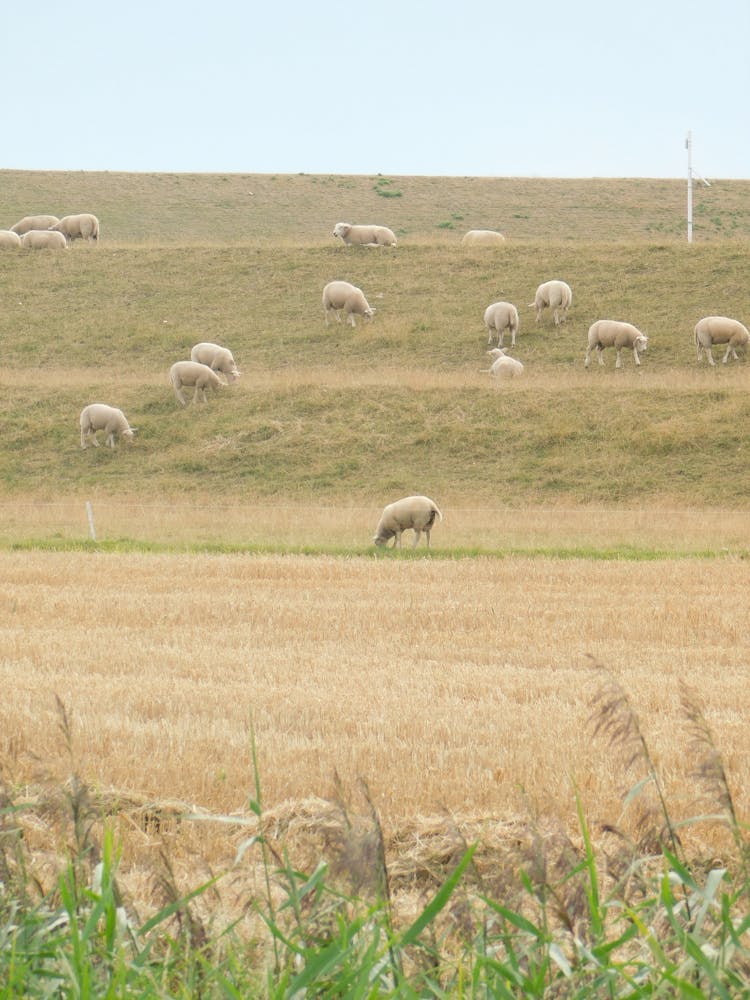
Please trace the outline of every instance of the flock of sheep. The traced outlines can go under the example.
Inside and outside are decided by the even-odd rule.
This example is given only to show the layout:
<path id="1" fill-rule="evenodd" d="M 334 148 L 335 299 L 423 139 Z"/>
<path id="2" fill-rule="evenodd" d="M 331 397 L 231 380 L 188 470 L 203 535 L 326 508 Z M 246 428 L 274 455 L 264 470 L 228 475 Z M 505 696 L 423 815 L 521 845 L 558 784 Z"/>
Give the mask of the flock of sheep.
<path id="1" fill-rule="evenodd" d="M 215 391 L 241 377 L 230 349 L 207 341 L 194 345 L 189 360 L 175 361 L 168 374 L 177 399 L 184 407 L 187 403 L 182 389 L 193 388 L 193 402 L 206 401 L 208 388 Z M 76 238 L 98 242 L 100 229 L 96 216 L 86 213 L 58 218 L 51 215 L 26 216 L 7 230 L 0 230 L 0 248 L 26 247 L 30 249 L 65 248 Z M 413 547 L 424 532 L 428 549 L 435 519 L 442 520 L 442 514 L 433 500 L 424 496 L 410 496 L 385 506 L 373 540 L 374 544 L 400 546 L 403 530 L 414 530 Z M 514 348 L 520 324 L 518 309 L 512 302 L 500 301 L 489 304 L 483 314 L 489 346 L 496 335 L 498 344 L 487 351 L 493 361 L 486 372 L 498 379 L 523 374 L 524 364 L 507 354 L 503 337 L 508 331 Z M 610 346 L 616 350 L 616 368 L 621 368 L 621 350 L 632 350 L 635 364 L 640 366 L 640 354 L 647 349 L 648 337 L 630 323 L 612 320 L 598 320 L 589 327 L 584 365 L 589 368 L 592 350 L 597 352 L 599 363 L 603 365 L 603 351 Z M 699 362 L 704 352 L 710 365 L 715 364 L 711 349 L 714 344 L 727 344 L 723 360 L 738 359 L 737 348 L 745 350 L 750 342 L 750 333 L 740 321 L 725 316 L 711 316 L 701 319 L 694 328 L 694 341 Z M 132 442 L 135 433 L 122 410 L 104 403 L 91 403 L 80 412 L 81 449 L 92 443 L 98 447 L 97 432 L 103 431 L 105 444 L 114 450 L 117 437 Z M 375 313 L 361 289 L 347 281 L 337 280 L 325 284 L 322 299 L 326 326 L 332 315 L 356 327 L 356 315 L 370 321 Z M 556 279 L 540 283 L 530 307 L 535 309 L 538 324 L 546 308 L 550 310 L 555 326 L 562 325 L 572 304 L 572 290 L 566 282 Z M 354 225 L 342 221 L 334 226 L 333 235 L 348 246 L 397 246 L 395 234 L 387 227 L 379 225 Z M 503 235 L 492 230 L 470 230 L 461 241 L 468 246 L 499 246 L 505 241 Z"/>
<path id="2" fill-rule="evenodd" d="M 99 241 L 99 221 L 95 215 L 88 213 L 82 213 L 59 218 L 53 215 L 44 215 L 26 216 L 6 230 L 0 230 L 0 248 L 53 249 L 67 249 L 70 242 L 78 238 L 90 241 Z"/>
<path id="3" fill-rule="evenodd" d="M 490 368 L 483 371 L 496 378 L 506 378 L 522 374 L 525 369 L 521 361 L 508 355 L 503 343 L 506 330 L 511 335 L 511 347 L 515 347 L 520 324 L 518 309 L 512 302 L 498 301 L 486 307 L 483 318 L 488 334 L 488 346 L 497 335 L 497 346 L 487 351 L 492 359 Z M 596 351 L 599 363 L 604 364 L 603 351 L 612 346 L 616 353 L 615 368 L 622 367 L 622 350 L 632 351 L 635 364 L 640 365 L 640 354 L 647 350 L 648 337 L 633 324 L 615 320 L 596 320 L 588 330 L 584 367 L 589 368 L 592 351 Z M 750 340 L 750 333 L 742 323 L 735 319 L 723 316 L 710 316 L 699 320 L 694 329 L 694 342 L 700 362 L 704 353 L 710 365 L 715 364 L 711 349 L 714 344 L 727 345 L 723 360 L 725 364 L 731 357 L 738 361 L 737 349 L 745 350 Z M 326 326 L 332 314 L 341 322 L 341 314 L 354 328 L 357 314 L 368 321 L 375 313 L 361 289 L 345 281 L 337 280 L 326 285 L 323 292 L 323 303 Z M 565 281 L 553 279 L 541 283 L 536 290 L 534 302 L 528 307 L 535 309 L 537 324 L 541 320 L 544 309 L 550 309 L 556 327 L 563 323 L 572 304 L 572 290 Z M 347 245 L 384 246 L 396 247 L 397 242 L 394 233 L 385 226 L 338 223 L 332 233 Z M 462 239 L 462 244 L 470 246 L 501 246 L 505 241 L 503 235 L 493 230 L 469 230 Z"/>

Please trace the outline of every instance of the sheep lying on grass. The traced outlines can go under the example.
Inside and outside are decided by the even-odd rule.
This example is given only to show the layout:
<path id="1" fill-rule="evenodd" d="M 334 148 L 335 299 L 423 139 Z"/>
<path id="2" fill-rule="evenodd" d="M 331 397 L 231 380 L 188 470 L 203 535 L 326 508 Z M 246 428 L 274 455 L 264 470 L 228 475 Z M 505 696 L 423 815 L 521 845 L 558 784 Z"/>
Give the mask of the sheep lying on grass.
<path id="1" fill-rule="evenodd" d="M 471 230 L 464 234 L 461 241 L 462 245 L 473 246 L 498 246 L 504 244 L 505 238 L 500 232 L 491 230 Z"/>
<path id="2" fill-rule="evenodd" d="M 497 332 L 498 346 L 502 348 L 505 329 L 509 330 L 512 336 L 511 347 L 516 345 L 516 335 L 519 329 L 519 317 L 517 307 L 509 302 L 499 301 L 488 306 L 484 313 L 484 322 L 488 332 L 488 344 L 492 343 L 493 332 Z"/>
<path id="3" fill-rule="evenodd" d="M 540 284 L 537 289 L 534 302 L 529 305 L 536 309 L 536 323 L 540 322 L 543 310 L 549 307 L 552 311 L 555 325 L 558 326 L 566 319 L 568 310 L 572 304 L 572 291 L 569 285 L 563 281 L 555 279 Z"/>
<path id="4" fill-rule="evenodd" d="M 21 237 L 16 233 L 10 230 L 0 230 L 0 248 L 20 248 L 21 244 Z"/>
<path id="5" fill-rule="evenodd" d="M 207 365 L 211 369 L 224 375 L 229 384 L 239 378 L 241 374 L 237 367 L 231 351 L 227 348 L 208 342 L 203 342 L 195 345 L 191 351 L 191 360 Z"/>
<path id="6" fill-rule="evenodd" d="M 390 539 L 394 538 L 393 547 L 401 547 L 401 537 L 404 530 L 411 529 L 415 532 L 412 547 L 417 545 L 421 532 L 425 531 L 427 547 L 430 548 L 430 532 L 437 516 L 442 521 L 442 515 L 435 502 L 425 496 L 410 496 L 385 506 L 372 541 L 379 546 L 385 546 Z"/>
<path id="7" fill-rule="evenodd" d="M 46 214 L 42 215 L 26 216 L 10 227 L 11 231 L 21 236 L 32 230 L 46 230 L 60 221 L 57 216 Z"/>
<path id="8" fill-rule="evenodd" d="M 197 403 L 201 393 L 203 402 L 207 401 L 206 390 L 210 388 L 216 391 L 220 390 L 225 384 L 216 372 L 207 365 L 193 361 L 180 361 L 173 364 L 170 369 L 170 379 L 177 399 L 184 407 L 187 403 L 181 388 L 186 387 L 194 387 L 193 403 Z"/>
<path id="9" fill-rule="evenodd" d="M 48 228 L 61 233 L 71 242 L 78 238 L 93 241 L 98 241 L 100 229 L 99 221 L 95 215 L 88 213 L 66 216 Z"/>
<path id="10" fill-rule="evenodd" d="M 744 351 L 750 341 L 750 332 L 742 323 L 734 319 L 722 316 L 709 316 L 699 320 L 694 329 L 694 341 L 697 351 L 697 358 L 700 363 L 704 350 L 710 365 L 715 365 L 711 349 L 713 344 L 728 344 L 722 360 L 726 364 L 731 354 L 734 360 L 738 360 L 737 347 Z"/>
<path id="11" fill-rule="evenodd" d="M 623 322 L 610 320 L 601 320 L 594 323 L 590 328 L 588 334 L 588 344 L 585 356 L 585 367 L 589 368 L 591 351 L 596 348 L 600 365 L 604 365 L 603 350 L 607 347 L 616 347 L 616 368 L 622 367 L 621 350 L 625 348 L 632 349 L 636 366 L 640 364 L 639 354 L 647 350 L 648 337 L 631 324 Z"/>
<path id="12" fill-rule="evenodd" d="M 338 322 L 341 322 L 340 312 L 343 311 L 347 321 L 354 327 L 356 326 L 355 315 L 360 315 L 369 321 L 375 313 L 375 309 L 370 307 L 361 289 L 345 281 L 338 280 L 330 282 L 324 287 L 322 300 L 325 312 L 325 321 L 328 326 L 330 314 L 334 313 Z"/>
<path id="13" fill-rule="evenodd" d="M 48 248 L 57 249 L 67 249 L 68 244 L 63 234 L 58 232 L 37 230 L 30 230 L 21 236 L 21 244 L 23 248 L 30 249 L 44 249 Z"/>
<path id="14" fill-rule="evenodd" d="M 499 379 L 508 378 L 523 374 L 524 368 L 523 364 L 519 361 L 507 355 L 504 349 L 500 348 L 494 348 L 486 353 L 494 359 L 489 369 L 484 371 Z"/>
<path id="15" fill-rule="evenodd" d="M 341 239 L 345 245 L 387 246 L 395 247 L 397 243 L 396 236 L 388 227 L 377 225 L 354 225 L 344 222 L 339 222 L 334 226 L 333 236 Z"/>
<path id="16" fill-rule="evenodd" d="M 80 413 L 81 448 L 86 449 L 89 438 L 97 448 L 99 443 L 96 437 L 96 432 L 102 429 L 105 433 L 105 442 L 110 448 L 115 449 L 115 439 L 117 435 L 131 442 L 137 429 L 130 426 L 122 410 L 102 403 L 94 403 L 86 406 Z"/>

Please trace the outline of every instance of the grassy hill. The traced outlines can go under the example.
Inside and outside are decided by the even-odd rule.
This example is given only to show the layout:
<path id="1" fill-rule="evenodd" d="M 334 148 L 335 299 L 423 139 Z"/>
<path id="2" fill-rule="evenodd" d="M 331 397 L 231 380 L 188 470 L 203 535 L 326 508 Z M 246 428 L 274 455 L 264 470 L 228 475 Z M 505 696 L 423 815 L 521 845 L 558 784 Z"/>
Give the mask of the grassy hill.
<path id="1" fill-rule="evenodd" d="M 31 213 L 93 211 L 102 219 L 101 246 L 74 245 L 68 252 L 4 253 L 0 258 L 2 368 L 0 481 L 7 496 L 56 496 L 95 491 L 151 498 L 180 495 L 383 502 L 405 492 L 424 491 L 451 503 L 715 505 L 745 509 L 750 495 L 748 371 L 744 361 L 711 369 L 696 362 L 691 330 L 700 316 L 720 312 L 750 322 L 750 182 L 718 182 L 696 193 L 695 244 L 685 243 L 683 181 L 215 175 L 2 172 L 0 227 Z M 167 380 L 168 367 L 199 340 L 215 340 L 232 347 L 244 377 L 204 407 L 179 408 Z M 498 297 L 518 304 L 522 327 L 514 354 L 527 366 L 523 379 L 498 389 L 480 369 L 488 367 L 482 310 Z M 604 316 L 632 321 L 652 338 L 640 370 L 628 356 L 621 371 L 605 353 L 606 368 L 582 368 L 589 323 Z M 77 424 L 81 406 L 96 399 L 121 406 L 140 431 L 133 448 L 80 451 Z M 325 327 L 320 299 L 323 283 L 341 277 L 361 286 L 378 313 L 369 325 Z M 548 317 L 537 327 L 530 304 L 539 281 L 562 276 L 575 291 L 570 321 L 557 333 Z M 338 220 L 383 222 L 399 233 L 397 250 L 344 249 L 330 234 Z M 502 249 L 466 252 L 459 238 L 470 227 L 499 228 L 508 238 Z"/>

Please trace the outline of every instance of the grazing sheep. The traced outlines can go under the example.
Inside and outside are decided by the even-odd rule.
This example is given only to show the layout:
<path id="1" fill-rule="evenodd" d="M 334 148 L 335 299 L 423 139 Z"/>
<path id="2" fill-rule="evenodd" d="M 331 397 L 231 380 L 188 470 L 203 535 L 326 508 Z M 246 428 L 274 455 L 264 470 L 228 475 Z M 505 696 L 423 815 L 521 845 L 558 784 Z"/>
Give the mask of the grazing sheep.
<path id="1" fill-rule="evenodd" d="M 232 353 L 229 349 L 210 342 L 203 342 L 195 345 L 191 351 L 191 360 L 207 365 L 211 369 L 224 375 L 229 384 L 240 377 L 241 373 L 237 368 Z"/>
<path id="2" fill-rule="evenodd" d="M 404 530 L 411 529 L 415 532 L 412 547 L 416 547 L 421 531 L 425 532 L 428 550 L 430 546 L 430 532 L 434 524 L 436 516 L 442 521 L 442 515 L 434 501 L 425 496 L 411 496 L 387 505 L 383 511 L 372 542 L 379 546 L 385 546 L 392 536 L 394 540 L 394 547 L 401 547 L 401 535 Z"/>
<path id="3" fill-rule="evenodd" d="M 517 308 L 513 304 L 503 301 L 498 301 L 488 306 L 484 313 L 484 322 L 488 332 L 488 345 L 492 342 L 493 330 L 497 333 L 499 347 L 503 347 L 504 331 L 508 328 L 512 337 L 512 346 L 516 345 L 516 335 L 519 329 L 519 317 Z"/>
<path id="4" fill-rule="evenodd" d="M 512 377 L 523 374 L 524 368 L 523 364 L 519 361 L 508 356 L 502 348 L 494 348 L 487 352 L 494 359 L 489 369 L 484 371 L 499 379 Z"/>
<path id="5" fill-rule="evenodd" d="M 26 216 L 9 228 L 20 236 L 32 230 L 46 230 L 60 221 L 55 215 L 37 215 L 35 216 Z"/>
<path id="6" fill-rule="evenodd" d="M 535 301 L 529 305 L 536 309 L 536 323 L 541 320 L 543 309 L 549 307 L 553 312 L 554 322 L 557 327 L 563 322 L 572 303 L 572 291 L 568 284 L 560 280 L 552 280 L 540 284 L 535 295 Z"/>
<path id="7" fill-rule="evenodd" d="M 370 307 L 361 289 L 345 281 L 337 280 L 328 283 L 324 288 L 322 299 L 325 312 L 325 321 L 328 326 L 331 312 L 335 314 L 337 321 L 341 322 L 340 310 L 343 312 L 348 322 L 354 327 L 356 326 L 355 315 L 361 315 L 369 321 L 375 313 L 375 309 Z"/>
<path id="8" fill-rule="evenodd" d="M 377 225 L 354 225 L 344 222 L 338 222 L 334 228 L 332 236 L 340 238 L 345 245 L 388 246 L 396 247 L 397 243 L 395 234 L 388 227 Z"/>
<path id="9" fill-rule="evenodd" d="M 21 239 L 18 234 L 10 230 L 0 230 L 0 248 L 19 248 L 21 245 Z"/>
<path id="10" fill-rule="evenodd" d="M 588 334 L 588 344 L 585 357 L 585 367 L 589 368 L 591 351 L 596 348 L 598 352 L 599 363 L 603 366 L 603 350 L 607 347 L 615 347 L 617 353 L 615 367 L 620 368 L 622 364 L 621 359 L 621 350 L 625 348 L 632 349 L 636 366 L 640 364 L 639 354 L 647 350 L 648 337 L 630 323 L 611 320 L 599 320 L 590 327 Z"/>
<path id="11" fill-rule="evenodd" d="M 80 413 L 81 448 L 86 449 L 89 437 L 97 448 L 99 444 L 95 433 L 100 430 L 105 430 L 105 444 L 115 449 L 115 439 L 118 434 L 132 443 L 133 437 L 137 429 L 130 426 L 122 410 L 102 403 L 94 403 L 86 406 Z"/>
<path id="12" fill-rule="evenodd" d="M 736 352 L 737 348 L 745 349 L 750 341 L 750 334 L 747 328 L 740 322 L 731 318 L 720 316 L 709 316 L 699 320 L 694 329 L 694 341 L 697 351 L 698 362 L 702 361 L 702 352 L 705 352 L 710 365 L 715 365 L 711 348 L 713 344 L 728 344 L 722 362 L 727 363 L 731 354 L 734 360 L 739 360 Z"/>
<path id="13" fill-rule="evenodd" d="M 203 402 L 207 401 L 206 390 L 210 388 L 216 391 L 222 388 L 225 384 L 220 378 L 218 374 L 207 365 L 193 361 L 180 361 L 173 364 L 170 369 L 170 379 L 178 400 L 183 406 L 187 404 L 181 389 L 186 386 L 194 387 L 193 404 L 198 402 L 199 393 L 201 393 Z"/>
<path id="14" fill-rule="evenodd" d="M 470 230 L 461 238 L 462 245 L 479 246 L 495 246 L 502 245 L 505 241 L 505 237 L 499 232 L 491 230 Z"/>
<path id="15" fill-rule="evenodd" d="M 71 242 L 77 238 L 88 240 L 98 241 L 100 228 L 99 221 L 95 215 L 88 213 L 66 216 L 48 228 L 61 233 Z"/>
<path id="16" fill-rule="evenodd" d="M 32 249 L 42 249 L 46 248 L 61 249 L 67 249 L 67 242 L 62 233 L 46 230 L 30 230 L 21 236 L 21 244 L 23 248 Z"/>

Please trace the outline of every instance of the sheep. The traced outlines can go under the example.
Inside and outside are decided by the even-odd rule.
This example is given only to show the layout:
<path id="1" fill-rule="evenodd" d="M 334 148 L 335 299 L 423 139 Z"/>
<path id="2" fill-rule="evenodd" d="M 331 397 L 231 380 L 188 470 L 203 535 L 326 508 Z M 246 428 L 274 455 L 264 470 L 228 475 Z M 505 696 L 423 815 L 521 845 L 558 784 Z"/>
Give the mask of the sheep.
<path id="1" fill-rule="evenodd" d="M 543 309 L 548 306 L 553 312 L 554 322 L 557 327 L 563 322 L 572 303 L 572 290 L 568 284 L 560 280 L 552 280 L 540 284 L 535 295 L 535 301 L 528 306 L 536 309 L 536 322 L 538 323 L 541 319 Z"/>
<path id="2" fill-rule="evenodd" d="M 21 245 L 21 239 L 18 234 L 10 230 L 0 230 L 0 248 L 19 248 Z"/>
<path id="3" fill-rule="evenodd" d="M 62 233 L 45 230 L 30 230 L 21 237 L 21 244 L 23 248 L 30 249 L 42 249 L 46 248 L 59 249 L 67 249 L 67 242 Z"/>
<path id="4" fill-rule="evenodd" d="M 498 301 L 488 306 L 484 313 L 484 322 L 488 332 L 488 345 L 492 342 L 493 330 L 497 333 L 499 347 L 503 347 L 504 331 L 508 328 L 512 337 L 512 346 L 516 345 L 516 335 L 519 329 L 519 320 L 518 311 L 514 304 L 503 301 Z"/>
<path id="5" fill-rule="evenodd" d="M 35 216 L 26 216 L 9 228 L 14 232 L 20 236 L 32 230 L 46 230 L 60 221 L 58 217 L 53 215 L 39 215 Z"/>
<path id="6" fill-rule="evenodd" d="M 615 368 L 620 368 L 622 364 L 621 359 L 621 350 L 626 347 L 633 350 L 635 364 L 640 365 L 639 354 L 647 350 L 648 337 L 630 323 L 611 320 L 599 320 L 592 325 L 588 332 L 588 344 L 585 356 L 585 367 L 589 368 L 591 351 L 597 348 L 600 366 L 604 364 L 603 355 L 604 348 L 614 346 L 617 352 Z"/>
<path id="7" fill-rule="evenodd" d="M 479 246 L 495 246 L 502 245 L 505 241 L 505 237 L 499 232 L 492 230 L 470 230 L 461 238 L 462 245 Z"/>
<path id="8" fill-rule="evenodd" d="M 384 547 L 393 536 L 394 540 L 393 548 L 401 547 L 401 537 L 404 530 L 410 529 L 414 530 L 413 549 L 417 545 L 421 531 L 425 532 L 427 547 L 430 548 L 430 532 L 437 516 L 442 522 L 442 514 L 434 501 L 425 496 L 410 496 L 389 504 L 384 508 L 373 539 L 374 544 Z"/>
<path id="9" fill-rule="evenodd" d="M 505 378 L 512 377 L 523 374 L 524 368 L 523 364 L 519 361 L 507 355 L 505 351 L 501 348 L 494 348 L 486 353 L 494 359 L 489 369 L 485 371 L 492 376 L 498 378 Z"/>
<path id="10" fill-rule="evenodd" d="M 736 351 L 738 347 L 744 350 L 750 340 L 750 334 L 747 328 L 740 322 L 734 319 L 722 316 L 709 316 L 699 320 L 694 329 L 694 341 L 697 351 L 698 362 L 702 361 L 702 352 L 705 352 L 710 365 L 715 365 L 711 348 L 713 344 L 728 344 L 722 362 L 727 363 L 731 354 L 735 361 L 739 359 Z"/>
<path id="11" fill-rule="evenodd" d="M 341 322 L 340 310 L 344 312 L 345 317 L 352 327 L 356 326 L 355 315 L 361 315 L 367 320 L 371 320 L 376 310 L 370 307 L 361 289 L 346 281 L 336 280 L 325 285 L 323 292 L 322 300 L 325 312 L 325 321 L 328 326 L 330 314 L 334 313 L 338 322 Z"/>
<path id="12" fill-rule="evenodd" d="M 239 378 L 241 374 L 237 367 L 231 351 L 227 348 L 207 341 L 194 345 L 191 351 L 191 360 L 207 365 L 213 370 L 224 375 L 229 384 Z"/>
<path id="13" fill-rule="evenodd" d="M 174 363 L 170 369 L 170 378 L 176 397 L 183 406 L 187 404 L 181 389 L 186 386 L 194 386 L 193 404 L 198 402 L 199 393 L 201 393 L 203 402 L 207 401 L 206 390 L 210 388 L 217 391 L 225 385 L 217 373 L 207 365 L 198 362 L 185 360 Z"/>
<path id="14" fill-rule="evenodd" d="M 95 215 L 88 213 L 84 213 L 64 217 L 48 228 L 61 233 L 71 242 L 77 238 L 88 240 L 98 241 L 100 230 L 99 221 Z"/>
<path id="15" fill-rule="evenodd" d="M 334 226 L 333 236 L 340 238 L 345 245 L 388 246 L 395 247 L 397 243 L 395 234 L 388 227 L 377 225 L 354 225 L 344 222 L 339 222 Z"/>
<path id="16" fill-rule="evenodd" d="M 125 439 L 132 443 L 133 437 L 137 429 L 130 426 L 122 410 L 102 403 L 94 403 L 86 406 L 80 413 L 81 448 L 86 449 L 89 437 L 97 448 L 99 443 L 96 437 L 96 432 L 103 429 L 106 435 L 104 443 L 115 449 L 115 438 L 119 434 L 121 438 Z"/>

